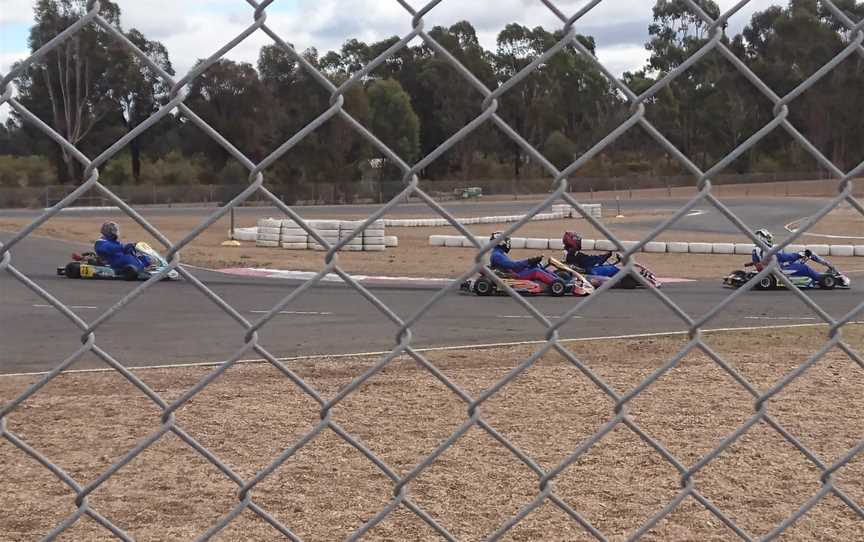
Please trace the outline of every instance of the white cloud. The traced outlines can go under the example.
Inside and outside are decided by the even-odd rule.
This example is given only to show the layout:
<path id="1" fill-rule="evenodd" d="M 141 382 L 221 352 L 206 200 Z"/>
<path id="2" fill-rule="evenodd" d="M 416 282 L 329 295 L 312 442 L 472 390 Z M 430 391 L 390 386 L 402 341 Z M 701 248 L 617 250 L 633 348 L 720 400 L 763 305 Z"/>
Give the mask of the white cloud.
<path id="1" fill-rule="evenodd" d="M 6 52 L 0 51 L 0 73 L 7 74 L 10 70 L 12 65 L 16 62 L 25 59 L 29 54 L 26 50 L 15 52 Z"/>
<path id="2" fill-rule="evenodd" d="M 0 26 L 15 24 L 28 24 L 32 21 L 33 15 L 33 0 L 0 0 Z M 0 28 L 1 33 L 3 28 Z"/>
<path id="3" fill-rule="evenodd" d="M 243 0 L 116 0 L 121 8 L 124 29 L 137 28 L 150 38 L 161 41 L 167 48 L 179 79 L 198 59 L 209 56 L 252 23 L 253 8 Z M 340 47 L 345 40 L 354 37 L 369 42 L 411 32 L 411 16 L 394 0 L 276 0 L 268 9 L 267 25 L 300 50 L 315 46 L 321 53 Z M 599 59 L 616 75 L 640 67 L 648 57 L 644 46 L 654 0 L 604 0 L 575 24 L 576 32 L 595 36 Z M 461 20 L 468 20 L 474 25 L 484 46 L 494 50 L 497 33 L 508 23 L 515 22 L 531 27 L 541 25 L 551 30 L 561 28 L 562 22 L 539 0 L 444 0 L 424 17 L 426 30 L 438 25 L 450 25 Z M 0 40 L 0 72 L 5 72 L 13 62 L 25 56 L 26 27 L 31 23 L 34 0 L 0 0 L 0 33 L 6 31 L 5 39 Z M 249 37 L 225 56 L 230 59 L 255 64 L 261 47 L 273 41 L 260 30 Z M 730 32 L 740 31 L 754 12 L 786 0 L 753 0 L 731 19 Z M 563 13 L 571 15 L 587 4 L 588 0 L 556 0 L 556 4 Z M 718 0 L 721 9 L 730 9 L 738 0 Z M 414 0 L 413 5 L 421 5 L 421 0 Z"/>
<path id="4" fill-rule="evenodd" d="M 630 46 L 626 45 L 619 45 L 606 48 L 602 47 L 598 48 L 597 53 L 598 60 L 611 72 L 616 75 L 624 73 L 626 71 L 635 71 L 646 65 L 650 53 L 643 46 L 635 45 Z"/>
<path id="5" fill-rule="evenodd" d="M 119 0 L 124 28 L 137 28 L 150 38 L 162 41 L 168 49 L 176 70 L 182 74 L 189 70 L 199 58 L 207 57 L 252 22 L 253 8 L 243 0 Z M 314 46 L 322 52 L 340 47 L 347 38 L 354 37 L 369 42 L 410 31 L 411 16 L 394 0 L 276 0 L 268 10 L 267 24 L 284 39 L 302 49 Z M 646 40 L 653 0 L 604 0 L 575 24 L 578 32 L 595 36 L 600 49 L 615 73 L 634 67 L 629 58 L 644 58 L 644 53 L 634 54 Z M 449 25 L 460 20 L 469 20 L 477 29 L 484 46 L 494 50 L 497 33 L 508 23 L 515 22 L 531 27 L 541 25 L 550 29 L 560 28 L 562 24 L 549 9 L 537 0 L 503 0 L 483 1 L 445 0 L 425 16 L 426 29 L 439 25 Z M 0 24 L 27 24 L 31 20 L 33 0 L 0 0 Z M 231 59 L 255 63 L 261 46 L 271 43 L 271 39 L 259 31 L 248 38 L 227 55 Z M 778 0 L 753 0 L 732 20 L 734 29 L 742 28 L 754 10 L 763 9 Z M 556 4 L 564 14 L 576 13 L 588 0 L 557 0 Z M 730 9 L 737 0 L 720 0 L 721 9 Z M 25 43 L 17 47 L 7 43 L 4 48 L 25 49 Z"/>

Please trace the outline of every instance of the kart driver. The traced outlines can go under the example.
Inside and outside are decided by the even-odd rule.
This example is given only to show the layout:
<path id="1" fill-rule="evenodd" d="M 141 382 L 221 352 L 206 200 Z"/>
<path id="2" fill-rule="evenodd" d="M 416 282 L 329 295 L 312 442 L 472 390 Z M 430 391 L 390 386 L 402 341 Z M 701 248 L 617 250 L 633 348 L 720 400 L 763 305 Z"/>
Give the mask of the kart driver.
<path id="1" fill-rule="evenodd" d="M 135 251 L 135 245 L 131 243 L 123 244 L 119 242 L 119 227 L 117 223 L 113 222 L 105 222 L 101 227 L 101 238 L 95 242 L 95 253 L 114 270 L 119 272 L 131 267 L 140 272 L 151 265 L 149 258 L 145 254 L 138 255 Z"/>
<path id="2" fill-rule="evenodd" d="M 524 280 L 533 280 L 549 285 L 558 280 L 556 276 L 538 266 L 542 260 L 542 256 L 535 257 L 523 260 L 515 260 L 507 256 L 511 248 L 511 241 L 509 237 L 499 237 L 499 244 L 492 250 L 490 260 L 490 267 L 494 270 L 501 270 L 513 274 L 516 278 Z M 501 236 L 502 232 L 495 232 L 489 238 L 494 241 L 496 237 Z"/>
<path id="3" fill-rule="evenodd" d="M 815 281 L 819 281 L 822 275 L 810 267 L 805 264 L 802 260 L 808 258 L 829 268 L 831 267 L 829 263 L 808 249 L 802 253 L 788 252 L 777 252 L 776 257 L 780 266 L 781 270 L 792 276 L 804 276 L 809 277 Z M 755 236 L 763 241 L 769 248 L 773 246 L 774 242 L 774 238 L 772 233 L 764 229 L 760 229 L 753 233 Z M 755 266 L 761 271 L 761 265 L 764 259 L 764 252 L 757 246 L 752 252 L 752 261 L 751 266 Z"/>
<path id="4" fill-rule="evenodd" d="M 596 274 L 591 271 L 598 267 L 605 267 L 606 262 L 611 258 L 612 252 L 592 256 L 582 252 L 582 238 L 578 233 L 572 232 L 565 232 L 562 239 L 566 251 L 565 262 L 569 265 L 574 266 L 585 271 L 586 274 Z"/>

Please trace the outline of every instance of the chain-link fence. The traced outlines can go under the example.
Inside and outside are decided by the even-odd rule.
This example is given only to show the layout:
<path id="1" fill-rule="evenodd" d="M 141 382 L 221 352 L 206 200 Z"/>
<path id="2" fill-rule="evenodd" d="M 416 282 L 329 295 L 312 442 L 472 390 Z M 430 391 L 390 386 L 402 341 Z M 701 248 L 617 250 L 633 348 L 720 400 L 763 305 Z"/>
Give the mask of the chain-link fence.
<path id="1" fill-rule="evenodd" d="M 813 356 L 762 394 L 703 340 L 702 328 L 764 277 L 779 270 L 775 255 L 844 201 L 863 214 L 864 208 L 853 196 L 853 178 L 864 169 L 864 163 L 848 172 L 841 171 L 788 121 L 789 104 L 851 55 L 864 56 L 864 21 L 853 21 L 830 0 L 820 2 L 848 32 L 850 39 L 844 50 L 785 96 L 780 96 L 750 70 L 721 39 L 727 20 L 748 3 L 743 0 L 715 21 L 693 0 L 684 0 L 692 13 L 707 24 L 710 39 L 693 55 L 639 96 L 615 77 L 576 38 L 576 25 L 602 1 L 591 0 L 574 14 L 566 14 L 551 0 L 541 0 L 561 23 L 562 39 L 500 87 L 490 90 L 426 31 L 423 18 L 442 1 L 434 0 L 417 9 L 404 0 L 398 0 L 412 28 L 398 42 L 337 87 L 267 25 L 267 9 L 274 0 L 249 1 L 252 23 L 179 80 L 171 77 L 99 14 L 99 2 L 92 2 L 87 13 L 0 80 L 0 104 L 9 104 L 24 120 L 48 136 L 85 167 L 81 185 L 0 246 L 0 269 L 50 304 L 81 331 L 81 347 L 23 393 L 0 408 L 0 436 L 39 463 L 76 494 L 75 510 L 45 537 L 55 539 L 86 516 L 105 528 L 105 533 L 126 541 L 132 537 L 90 505 L 89 496 L 130 462 L 171 432 L 213 465 L 239 488 L 237 505 L 198 539 L 213 538 L 243 512 L 253 512 L 292 541 L 300 538 L 255 501 L 255 488 L 291 457 L 327 431 L 348 443 L 393 482 L 390 502 L 348 537 L 356 541 L 399 508 L 413 512 L 445 540 L 456 538 L 409 496 L 408 487 L 439 457 L 474 427 L 486 432 L 537 475 L 536 497 L 488 538 L 499 539 L 540 506 L 551 503 L 598 541 L 606 537 L 555 493 L 554 479 L 616 428 L 626 427 L 662 456 L 680 475 L 680 492 L 629 537 L 638 539 L 690 497 L 745 541 L 753 538 L 699 491 L 693 478 L 758 422 L 770 426 L 820 471 L 820 490 L 762 539 L 775 539 L 828 495 L 835 496 L 863 520 L 864 509 L 835 483 L 834 474 L 864 451 L 864 439 L 832 464 L 826 464 L 784 428 L 768 411 L 772 399 L 831 349 L 840 349 L 862 367 L 864 359 L 844 341 L 842 329 L 864 310 L 864 303 L 840 319 L 832 317 L 781 273 L 775 274 L 791 293 L 829 325 L 828 340 Z M 562 200 L 572 205 L 623 254 L 623 272 L 553 322 L 496 277 L 485 262 L 495 243 L 477 237 L 419 186 L 417 173 L 487 122 L 497 127 L 550 174 L 552 191 L 524 217 L 502 233 L 509 236 L 541 211 Z M 604 298 L 604 293 L 628 275 L 649 287 L 634 266 L 634 256 L 645 245 L 701 203 L 713 207 L 756 244 L 768 250 L 768 263 L 755 279 L 695 320 L 660 289 L 647 290 L 677 315 L 689 330 L 689 343 L 675 356 L 628 393 L 618 393 L 560 343 L 559 329 L 573 318 Z M 94 158 L 88 157 L 15 99 L 13 81 L 18 74 L 88 25 L 98 26 L 136 56 L 171 87 L 170 99 L 159 111 Z M 16 268 L 15 250 L 31 233 L 89 191 L 96 191 L 127 214 L 162 244 L 170 265 L 90 322 Z M 95 479 L 84 484 L 9 428 L 8 420 L 27 400 L 87 353 L 94 354 L 146 395 L 162 412 L 161 425 Z M 99 179 L 99 168 L 136 137 L 176 109 L 249 169 L 248 186 L 176 243 L 171 241 Z M 176 271 L 246 329 L 246 340 L 235 353 L 173 402 L 164 399 L 100 345 L 99 328 L 164 277 L 171 269 Z M 331 97 L 328 109 L 257 164 L 250 160 L 184 103 L 186 86 L 255 32 L 263 32 L 297 61 Z M 256 321 L 248 320 L 180 263 L 180 251 L 218 219 L 253 196 L 266 198 L 328 250 L 321 270 Z M 244 479 L 182 428 L 174 414 L 251 350 L 264 358 L 320 405 L 320 422 L 252 478 Z M 272 192 L 266 177 L 268 167 L 324 123 L 336 117 L 343 119 L 403 172 L 402 192 L 381 206 L 350 235 L 331 244 Z M 418 37 L 484 97 L 475 118 L 428 155 L 412 165 L 406 162 L 343 108 L 345 93 L 390 57 Z M 266 349 L 258 334 L 281 311 L 330 273 L 336 274 L 400 328 L 392 351 L 334 396 L 326 399 Z M 413 344 L 413 328 L 426 313 L 461 282 L 479 272 L 491 279 L 545 328 L 545 345 L 481 395 L 472 397 L 444 375 Z M 475 265 L 429 299 L 409 318 L 403 319 L 341 268 L 338 251 L 409 196 L 418 198 L 473 242 L 476 248 Z M 499 99 L 564 47 L 572 47 L 593 62 L 630 104 L 630 117 L 565 169 L 559 170 L 498 115 Z M 333 420 L 332 410 L 396 358 L 407 354 L 466 403 L 464 423 L 403 476 L 396 473 L 368 447 Z M 694 176 L 697 194 L 637 244 L 626 249 L 609 229 L 581 208 L 568 189 L 568 177 L 637 124 Z M 606 423 L 553 469 L 543 469 L 484 419 L 482 405 L 549 352 L 557 352 L 585 374 L 615 405 Z M 773 119 L 707 171 L 701 170 L 646 119 L 646 102 L 712 51 L 722 55 L 775 106 Z M 784 130 L 836 178 L 837 194 L 782 244 L 768 248 L 717 196 L 711 180 L 774 130 Z M 754 411 L 747 421 L 693 465 L 685 465 L 638 425 L 628 413 L 628 405 L 691 352 L 702 351 L 752 396 Z"/>

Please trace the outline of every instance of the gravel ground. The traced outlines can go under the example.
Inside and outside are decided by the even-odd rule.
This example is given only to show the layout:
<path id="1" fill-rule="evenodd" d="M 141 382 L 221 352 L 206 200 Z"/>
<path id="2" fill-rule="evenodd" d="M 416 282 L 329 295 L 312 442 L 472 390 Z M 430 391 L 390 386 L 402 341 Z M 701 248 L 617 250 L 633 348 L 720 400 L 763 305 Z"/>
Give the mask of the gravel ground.
<path id="1" fill-rule="evenodd" d="M 8 429 L 51 459 L 84 486 L 160 426 L 160 409 L 116 372 L 64 375 L 53 381 L 8 416 Z M 318 423 L 320 406 L 274 368 L 264 365 L 244 365 L 227 371 L 177 412 L 176 423 L 247 480 Z M 193 540 L 237 504 L 237 486 L 170 432 L 95 490 L 89 504 L 139 540 Z M 392 495 L 393 483 L 365 457 L 331 430 L 325 430 L 254 489 L 254 500 L 305 540 L 341 540 L 382 509 Z M 363 442 L 400 476 L 406 474 L 467 420 L 466 404 L 414 360 L 399 358 L 340 402 L 332 411 L 333 421 Z M 548 354 L 481 405 L 482 418 L 545 469 L 552 469 L 613 416 L 614 402 L 559 354 Z M 408 485 L 409 496 L 459 540 L 482 540 L 538 495 L 538 476 L 476 425 Z M 612 540 L 623 540 L 673 498 L 680 487 L 680 475 L 661 455 L 620 425 L 554 479 L 554 492 Z M 696 488 L 753 537 L 763 536 L 818 491 L 820 471 L 770 427 L 760 422 L 694 477 Z M 703 353 L 694 352 L 628 404 L 631 418 L 686 465 L 693 465 L 754 413 L 753 398 Z M 769 402 L 770 414 L 828 465 L 864 439 L 864 370 L 839 350 L 833 350 Z M 5 439 L 0 440 L 0 538 L 8 542 L 39 539 L 74 509 L 74 493 Z M 763 393 L 804 361 L 827 340 L 824 326 L 798 329 L 706 334 L 705 341 Z M 573 342 L 565 346 L 619 394 L 632 389 L 685 345 L 683 336 L 634 340 Z M 427 355 L 443 374 L 475 399 L 537 348 L 528 347 L 438 352 Z M 781 538 L 785 541 L 863 541 L 864 522 L 834 496 L 827 496 Z M 691 498 L 643 538 L 652 541 L 736 540 L 733 533 Z M 351 358 L 292 363 L 289 368 L 329 400 L 377 360 Z M 510 532 L 508 540 L 590 540 L 580 526 L 548 501 Z M 137 374 L 166 401 L 177 399 L 212 369 L 204 368 L 144 370 Z M 433 530 L 402 507 L 366 535 L 365 540 L 437 540 Z M 247 510 L 218 539 L 228 541 L 282 540 L 275 530 Z M 859 457 L 835 474 L 835 483 L 864 506 L 864 457 Z M 63 540 L 106 540 L 108 533 L 89 520 L 81 520 Z M 0 403 L 10 400 L 36 380 L 31 377 L 0 378 Z M 864 350 L 864 328 L 850 325 L 843 333 L 852 349 Z"/>

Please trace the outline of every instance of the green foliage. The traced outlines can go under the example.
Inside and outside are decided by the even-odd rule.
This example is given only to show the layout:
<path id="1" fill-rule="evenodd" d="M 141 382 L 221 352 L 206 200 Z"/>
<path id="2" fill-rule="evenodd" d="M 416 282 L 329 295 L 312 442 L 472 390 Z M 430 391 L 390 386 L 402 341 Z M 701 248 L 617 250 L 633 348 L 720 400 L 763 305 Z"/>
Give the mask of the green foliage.
<path id="1" fill-rule="evenodd" d="M 386 197 L 402 187 L 402 173 L 394 164 L 372 167 L 383 155 L 340 113 L 332 114 L 303 139 L 293 137 L 333 107 L 332 94 L 279 44 L 262 47 L 256 66 L 222 59 L 191 82 L 186 102 L 194 112 L 255 163 L 291 141 L 283 157 L 268 166 L 265 174 L 284 200 L 351 201 L 360 194 Z M 476 80 L 469 82 L 441 54 L 422 42 L 401 49 L 341 90 L 342 108 L 410 164 L 431 153 L 481 113 L 485 94 L 474 87 L 478 83 L 494 91 L 541 57 L 564 37 L 561 31 L 510 23 L 498 34 L 494 50 L 485 50 L 469 21 L 428 29 L 437 42 L 472 73 Z M 15 82 L 21 102 L 89 156 L 95 156 L 161 108 L 170 90 L 151 68 L 132 55 L 100 26 L 91 25 L 21 73 Z M 818 0 L 791 0 L 756 13 L 739 35 L 716 34 L 685 0 L 655 0 L 646 46 L 651 58 L 643 68 L 623 75 L 624 83 L 637 95 L 645 92 L 716 36 L 780 97 L 794 89 L 856 39 Z M 592 62 L 597 46 L 592 36 L 578 36 L 497 98 L 497 117 L 559 168 L 566 166 L 632 115 L 629 102 Z M 646 118 L 686 157 L 704 170 L 712 166 L 773 119 L 773 103 L 720 54 L 714 50 L 644 101 Z M 106 184 L 244 184 L 249 174 L 232 154 L 181 113 L 165 116 L 100 169 Z M 864 155 L 864 116 L 853 114 L 864 108 L 864 70 L 859 56 L 852 54 L 789 104 L 788 121 L 839 167 L 849 171 Z M 531 180 L 549 173 L 493 122 L 486 122 L 419 172 L 425 180 L 462 184 L 487 179 L 512 180 L 511 190 L 525 190 Z M 81 181 L 82 167 L 55 144 L 13 112 L 10 122 L 0 128 L 0 186 L 23 187 Z M 575 173 L 572 177 L 649 177 L 687 173 L 679 161 L 636 126 Z M 722 173 L 805 171 L 820 166 L 779 128 L 735 161 Z M 340 49 L 320 55 L 313 48 L 301 54 L 338 88 L 400 40 L 395 36 L 371 43 L 349 38 Z M 76 20 L 87 6 L 85 0 L 37 0 L 30 45 L 34 50 Z M 123 34 L 165 72 L 174 73 L 166 48 L 133 28 Z M 854 0 L 835 0 L 836 6 L 854 20 L 864 19 L 864 3 Z M 101 2 L 104 20 L 121 30 L 119 7 L 108 0 Z M 708 17 L 720 16 L 716 0 L 695 0 Z M 81 81 L 89 83 L 79 97 L 68 91 Z"/>
<path id="2" fill-rule="evenodd" d="M 0 187 L 12 188 L 23 187 L 36 187 L 54 184 L 54 177 L 50 161 L 40 156 L 0 156 Z"/>
<path id="3" fill-rule="evenodd" d="M 397 80 L 385 79 L 373 82 L 368 90 L 369 105 L 371 117 L 370 128 L 382 142 L 386 144 L 406 162 L 411 163 L 418 157 L 420 145 L 419 136 L 419 119 L 412 106 L 410 98 Z"/>
<path id="4" fill-rule="evenodd" d="M 543 147 L 544 156 L 548 159 L 560 170 L 565 168 L 575 160 L 576 149 L 576 145 L 560 131 L 554 131 L 547 139 Z"/>
<path id="5" fill-rule="evenodd" d="M 204 170 L 198 161 L 189 159 L 175 151 L 156 161 L 147 169 L 148 173 L 143 182 L 150 184 L 184 185 L 199 184 Z"/>

